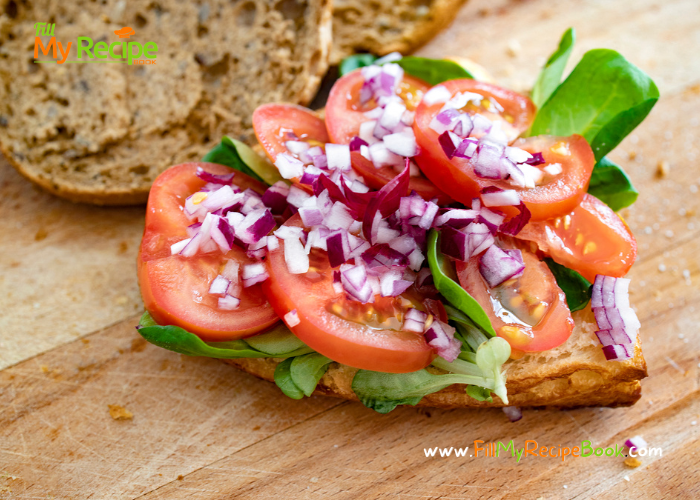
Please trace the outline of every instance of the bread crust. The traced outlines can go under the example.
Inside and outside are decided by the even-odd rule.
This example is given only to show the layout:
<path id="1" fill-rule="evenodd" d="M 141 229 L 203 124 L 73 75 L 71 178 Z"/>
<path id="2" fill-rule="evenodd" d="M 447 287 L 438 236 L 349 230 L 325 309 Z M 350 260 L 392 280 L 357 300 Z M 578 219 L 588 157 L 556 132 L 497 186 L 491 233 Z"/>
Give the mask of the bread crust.
<path id="1" fill-rule="evenodd" d="M 45 190 L 72 201 L 104 205 L 126 205 L 146 203 L 151 183 L 162 170 L 173 164 L 198 160 L 225 135 L 252 142 L 251 115 L 256 106 L 265 102 L 282 101 L 306 104 L 312 100 L 328 67 L 331 42 L 332 10 L 331 0 L 307 0 L 291 3 L 262 0 L 234 3 L 218 0 L 199 5 L 184 2 L 136 3 L 124 11 L 123 2 L 110 1 L 104 5 L 82 0 L 66 5 L 40 2 L 18 4 L 17 12 L 0 24 L 0 43 L 11 56 L 0 75 L 0 150 L 19 173 Z M 140 19 L 135 28 L 140 41 L 153 40 L 158 44 L 157 64 L 149 67 L 112 64 L 28 64 L 25 57 L 27 40 L 34 40 L 33 24 L 37 15 L 55 17 L 57 39 L 64 43 L 82 36 L 109 43 L 115 40 L 114 30 Z"/>
<path id="2" fill-rule="evenodd" d="M 357 52 L 368 52 L 379 55 L 383 55 L 396 51 L 406 54 L 411 53 L 426 43 L 451 23 L 467 0 L 434 0 L 428 4 L 412 0 L 403 0 L 399 2 L 373 3 L 360 0 L 336 0 L 334 7 L 334 42 L 331 54 L 331 64 L 336 65 L 344 58 Z M 349 22 L 348 17 L 355 18 L 355 22 Z"/>
<path id="3" fill-rule="evenodd" d="M 514 406 L 525 407 L 571 408 L 589 406 L 603 406 L 612 407 L 633 405 L 641 396 L 641 379 L 647 376 L 646 365 L 639 340 L 635 348 L 635 357 L 625 361 L 606 361 L 599 344 L 593 333 L 595 326 L 589 308 L 574 314 L 576 327 L 570 339 L 563 345 L 547 353 L 548 361 L 542 357 L 546 353 L 536 354 L 516 360 L 511 359 L 505 365 L 509 402 L 507 406 L 494 394 L 492 402 L 474 400 L 466 394 L 464 385 L 456 384 L 424 397 L 417 406 L 441 408 L 492 407 Z M 359 401 L 352 389 L 352 381 L 357 369 L 333 362 L 320 381 L 314 394 Z M 274 372 L 281 359 L 271 358 L 247 358 L 222 361 L 267 381 L 274 382 Z M 441 372 L 431 367 L 430 371 Z"/>

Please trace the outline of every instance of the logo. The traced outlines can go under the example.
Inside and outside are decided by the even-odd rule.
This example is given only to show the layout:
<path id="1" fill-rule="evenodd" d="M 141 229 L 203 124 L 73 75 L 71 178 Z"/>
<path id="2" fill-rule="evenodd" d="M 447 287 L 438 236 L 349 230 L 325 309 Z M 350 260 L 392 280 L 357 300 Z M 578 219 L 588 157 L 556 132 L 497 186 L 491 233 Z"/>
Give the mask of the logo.
<path id="1" fill-rule="evenodd" d="M 126 41 L 137 32 L 131 27 L 124 27 L 113 32 L 121 41 L 114 41 L 109 44 L 103 40 L 95 42 L 89 37 L 78 37 L 75 44 L 71 40 L 64 46 L 55 35 L 55 24 L 38 22 L 35 25 L 34 63 L 119 63 L 131 65 L 155 65 L 158 47 L 155 42 L 150 41 L 143 44 L 137 41 Z M 68 60 L 73 46 L 77 51 L 77 59 Z M 39 60 L 40 53 L 51 58 Z M 41 37 L 51 37 L 45 45 Z"/>

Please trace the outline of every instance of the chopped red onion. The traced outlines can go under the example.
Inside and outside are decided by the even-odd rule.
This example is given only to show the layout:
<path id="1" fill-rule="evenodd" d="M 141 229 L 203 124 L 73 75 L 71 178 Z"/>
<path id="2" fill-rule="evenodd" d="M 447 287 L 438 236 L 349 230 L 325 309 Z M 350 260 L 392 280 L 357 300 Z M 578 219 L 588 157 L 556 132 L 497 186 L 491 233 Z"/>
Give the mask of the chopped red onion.
<path id="1" fill-rule="evenodd" d="M 300 141 L 285 141 L 285 147 L 290 153 L 298 155 L 309 150 L 310 144 L 306 142 Z"/>
<path id="2" fill-rule="evenodd" d="M 440 135 L 448 131 L 453 129 L 453 125 L 454 123 L 460 115 L 459 111 L 452 108 L 448 108 L 438 113 L 431 121 L 429 125 L 430 128 Z"/>
<path id="3" fill-rule="evenodd" d="M 279 247 L 279 241 L 277 237 L 273 235 L 269 235 L 267 238 L 267 247 L 270 252 L 277 250 Z"/>
<path id="4" fill-rule="evenodd" d="M 331 267 L 337 267 L 346 262 L 349 258 L 350 248 L 349 250 L 348 234 L 346 230 L 340 229 L 329 234 L 326 238 L 326 244 L 329 262 Z"/>
<path id="5" fill-rule="evenodd" d="M 396 176 L 381 188 L 369 202 L 363 220 L 363 233 L 365 237 L 370 243 L 374 243 L 378 235 L 381 216 L 387 217 L 399 209 L 400 201 L 402 197 L 406 196 L 408 188 L 409 174 L 409 167 L 410 161 L 406 159 L 404 171 Z"/>
<path id="6" fill-rule="evenodd" d="M 269 277 L 266 269 L 264 264 L 260 263 L 256 263 L 254 264 L 248 264 L 243 267 L 242 276 L 243 287 L 246 288 L 266 280 Z"/>
<path id="7" fill-rule="evenodd" d="M 209 289 L 209 294 L 218 295 L 224 296 L 229 288 L 231 282 L 227 279 L 221 275 L 218 275 L 212 282 Z"/>
<path id="8" fill-rule="evenodd" d="M 212 222 L 210 233 L 211 237 L 217 244 L 223 253 L 230 251 L 234 244 L 235 236 L 233 231 L 227 219 L 222 217 L 214 216 L 218 218 Z"/>
<path id="9" fill-rule="evenodd" d="M 485 141 L 480 141 L 477 150 L 477 156 L 474 165 L 474 173 L 481 178 L 492 179 L 504 179 L 507 173 L 505 166 L 502 161 L 503 147 L 496 143 Z"/>
<path id="10" fill-rule="evenodd" d="M 512 406 L 502 407 L 502 411 L 504 412 L 511 422 L 519 421 L 522 417 L 522 413 L 519 407 Z"/>
<path id="11" fill-rule="evenodd" d="M 473 125 L 473 129 L 471 134 L 475 136 L 480 137 L 486 134 L 490 131 L 493 124 L 489 119 L 479 114 L 471 115 Z"/>
<path id="12" fill-rule="evenodd" d="M 301 207 L 298 212 L 301 217 L 303 223 L 306 227 L 310 227 L 315 226 L 322 224 L 324 220 L 322 212 L 317 208 L 305 207 Z"/>
<path id="13" fill-rule="evenodd" d="M 267 189 L 262 198 L 262 202 L 276 215 L 281 215 L 287 207 L 287 198 L 290 190 L 288 185 L 282 181 L 278 181 Z"/>
<path id="14" fill-rule="evenodd" d="M 353 215 L 346 205 L 338 201 L 334 203 L 329 214 L 325 218 L 324 222 L 327 227 L 332 230 L 339 229 L 343 229 L 347 230 L 354 221 Z"/>
<path id="15" fill-rule="evenodd" d="M 515 190 L 504 190 L 494 186 L 491 186 L 481 189 L 481 197 L 484 207 L 503 206 L 516 206 L 521 203 L 519 196 Z"/>
<path id="16" fill-rule="evenodd" d="M 334 144 L 328 143 L 325 147 L 326 156 L 329 169 L 347 170 L 351 168 L 350 149 L 348 145 Z"/>
<path id="17" fill-rule="evenodd" d="M 427 230 L 431 227 L 439 209 L 438 205 L 432 202 L 426 202 L 424 212 L 417 224 L 420 228 Z"/>
<path id="18" fill-rule="evenodd" d="M 467 113 L 461 113 L 457 118 L 451 130 L 458 136 L 462 138 L 468 137 L 471 133 L 474 127 L 473 123 L 470 117 Z"/>
<path id="19" fill-rule="evenodd" d="M 446 131 L 438 137 L 438 141 L 444 152 L 446 156 L 450 159 L 454 157 L 455 153 L 460 145 L 462 141 L 457 135 L 450 131 Z"/>
<path id="20" fill-rule="evenodd" d="M 365 268 L 361 265 L 353 265 L 343 264 L 340 269 L 341 273 L 341 282 L 346 292 L 359 302 L 364 303 L 370 303 L 374 300 L 372 287 L 368 280 Z"/>
<path id="21" fill-rule="evenodd" d="M 300 323 L 300 319 L 299 317 L 296 309 L 293 309 L 293 310 L 285 314 L 283 318 L 284 321 L 288 327 L 292 328 L 296 326 Z"/>
<path id="22" fill-rule="evenodd" d="M 634 351 L 632 346 L 625 345 L 613 344 L 614 345 L 604 346 L 602 350 L 607 360 L 624 360 L 631 359 L 634 355 Z"/>
<path id="23" fill-rule="evenodd" d="M 518 258 L 514 258 L 511 254 L 507 253 L 495 245 L 491 245 L 481 258 L 479 264 L 480 271 L 490 288 L 494 288 L 506 281 L 515 277 L 522 275 L 525 267 L 522 261 L 522 257 Z"/>
<path id="24" fill-rule="evenodd" d="M 414 271 L 418 271 L 421 267 L 425 258 L 424 254 L 417 248 L 411 252 L 408 257 L 409 261 L 409 268 Z"/>
<path id="25" fill-rule="evenodd" d="M 432 88 L 425 93 L 422 100 L 426 105 L 431 106 L 438 103 L 442 103 L 446 102 L 450 100 L 452 96 L 451 92 L 445 87 L 442 85 L 437 85 Z"/>
<path id="26" fill-rule="evenodd" d="M 218 308 L 222 310 L 226 310 L 228 311 L 237 309 L 240 306 L 241 300 L 238 298 L 228 294 L 218 299 Z"/>
<path id="27" fill-rule="evenodd" d="M 397 61 L 402 59 L 402 56 L 400 52 L 395 51 L 388 54 L 376 60 L 375 60 L 373 64 L 378 65 L 382 65 L 388 63 Z"/>
<path id="28" fill-rule="evenodd" d="M 249 244 L 259 241 L 262 237 L 267 235 L 276 225 L 274 218 L 268 209 L 264 208 L 260 208 L 249 213 L 242 222 L 235 227 L 235 235 L 243 242 Z"/>
<path id="29" fill-rule="evenodd" d="M 429 345 L 437 350 L 438 355 L 442 357 L 449 362 L 455 361 L 461 352 L 461 342 L 454 338 L 455 329 L 450 325 L 435 318 L 428 328 L 424 333 L 425 339 Z"/>
<path id="30" fill-rule="evenodd" d="M 413 250 L 417 248 L 417 244 L 415 240 L 412 236 L 405 234 L 391 240 L 388 244 L 393 250 L 397 251 L 406 256 L 410 254 Z"/>
<path id="31" fill-rule="evenodd" d="M 417 155 L 418 151 L 418 146 L 412 129 L 409 128 L 401 132 L 387 135 L 382 139 L 387 149 L 394 154 L 406 157 L 412 157 Z"/>
<path id="32" fill-rule="evenodd" d="M 479 213 L 478 222 L 486 225 L 493 234 L 495 234 L 503 223 L 505 219 L 505 215 L 503 213 L 494 211 L 486 208 L 480 208 Z"/>
<path id="33" fill-rule="evenodd" d="M 392 271 L 381 275 L 379 278 L 380 284 L 380 294 L 384 297 L 395 297 L 400 295 L 408 289 L 413 283 L 410 281 L 402 279 L 403 275 L 402 271 Z"/>
<path id="34" fill-rule="evenodd" d="M 538 152 L 531 155 L 533 156 L 524 162 L 528 164 L 529 165 L 536 166 L 542 164 L 546 163 L 545 162 L 542 152 Z"/>
<path id="35" fill-rule="evenodd" d="M 202 201 L 200 205 L 209 211 L 213 211 L 232 205 L 241 200 L 244 196 L 240 193 L 235 193 L 229 185 L 222 187 L 216 191 L 208 193 L 207 198 Z"/>
<path id="36" fill-rule="evenodd" d="M 351 139 L 349 146 L 351 152 L 358 151 L 360 150 L 361 146 L 368 146 L 369 144 L 358 136 L 356 136 Z"/>
<path id="37" fill-rule="evenodd" d="M 301 239 L 304 233 L 303 228 L 299 227 L 283 225 L 274 232 L 274 235 L 280 239 L 284 240 L 291 239 Z"/>
<path id="38" fill-rule="evenodd" d="M 198 232 L 196 235 L 189 239 L 187 244 L 180 250 L 179 254 L 185 257 L 191 257 L 195 255 L 198 251 L 200 246 L 201 241 L 203 240 L 203 236 L 201 232 Z"/>
<path id="39" fill-rule="evenodd" d="M 393 249 L 386 244 L 379 244 L 373 246 L 361 255 L 367 269 L 370 274 L 377 275 L 392 271 L 401 271 L 408 266 L 409 262 L 407 257 L 403 254 Z"/>
<path id="40" fill-rule="evenodd" d="M 190 242 L 192 238 L 188 238 L 180 241 L 172 245 L 171 246 L 171 255 L 174 255 L 182 252 L 182 251 Z"/>
<path id="41" fill-rule="evenodd" d="M 531 213 L 527 207 L 522 201 L 519 205 L 519 214 L 500 225 L 499 230 L 502 233 L 514 236 L 518 234 L 529 221 L 531 217 Z"/>
<path id="42" fill-rule="evenodd" d="M 454 151 L 453 156 L 461 158 L 470 159 L 473 157 L 477 150 L 478 146 L 478 141 L 473 138 L 464 138 L 459 144 Z"/>
<path id="43" fill-rule="evenodd" d="M 523 163 L 531 159 L 532 155 L 528 152 L 522 149 L 515 147 L 505 147 L 505 156 L 514 163 Z"/>
<path id="44" fill-rule="evenodd" d="M 437 216 L 434 221 L 434 226 L 439 227 L 446 225 L 456 228 L 462 228 L 473 222 L 479 216 L 479 212 L 477 210 L 463 209 L 450 209 L 442 214 Z"/>
<path id="45" fill-rule="evenodd" d="M 284 243 L 284 256 L 288 271 L 292 274 L 306 274 L 309 270 L 309 257 L 305 250 L 304 246 L 299 238 L 285 238 Z"/>
<path id="46" fill-rule="evenodd" d="M 307 192 L 295 186 L 292 186 L 289 191 L 289 195 L 287 197 L 287 202 L 291 205 L 298 208 L 302 206 L 304 203 L 310 196 Z"/>
<path id="47" fill-rule="evenodd" d="M 369 152 L 372 163 L 378 168 L 385 166 L 396 165 L 400 165 L 402 161 L 402 157 L 394 153 L 389 150 L 384 142 L 377 142 L 369 146 Z"/>
<path id="48" fill-rule="evenodd" d="M 414 308 L 410 308 L 404 315 L 404 321 L 401 329 L 405 331 L 410 331 L 418 333 L 422 333 L 425 329 L 425 324 L 429 314 Z"/>
<path id="49" fill-rule="evenodd" d="M 302 161 L 286 153 L 278 154 L 274 163 L 283 178 L 288 179 L 299 177 L 304 173 L 304 165 Z"/>
<path id="50" fill-rule="evenodd" d="M 641 436 L 638 435 L 633 437 L 626 440 L 624 444 L 626 446 L 631 450 L 629 451 L 635 450 L 639 450 L 648 448 L 648 444 L 645 439 Z"/>
<path id="51" fill-rule="evenodd" d="M 322 170 L 314 166 L 309 165 L 305 170 L 300 180 L 301 184 L 309 185 L 313 185 L 313 184 L 323 172 Z"/>
<path id="52" fill-rule="evenodd" d="M 197 177 L 198 177 L 206 182 L 217 184 L 230 184 L 235 176 L 235 171 L 229 174 L 219 175 L 212 174 L 206 171 L 201 167 L 197 167 L 196 172 Z"/>
<path id="53" fill-rule="evenodd" d="M 550 164 L 543 169 L 545 172 L 551 176 L 555 176 L 560 174 L 563 172 L 563 168 L 561 164 L 559 163 L 553 163 L 555 164 Z"/>
<path id="54" fill-rule="evenodd" d="M 221 275 L 232 283 L 234 284 L 239 282 L 239 274 L 240 264 L 233 260 L 227 260 L 223 270 L 221 271 Z"/>

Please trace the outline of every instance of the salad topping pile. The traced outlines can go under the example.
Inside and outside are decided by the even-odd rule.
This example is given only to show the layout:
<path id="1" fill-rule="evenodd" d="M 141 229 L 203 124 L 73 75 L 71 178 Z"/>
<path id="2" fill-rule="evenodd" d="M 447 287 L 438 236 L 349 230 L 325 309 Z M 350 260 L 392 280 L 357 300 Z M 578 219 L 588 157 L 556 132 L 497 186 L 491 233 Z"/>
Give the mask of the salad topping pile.
<path id="1" fill-rule="evenodd" d="M 401 404 L 416 404 L 421 397 L 454 383 L 466 384 L 470 397 L 490 400 L 492 391 L 507 403 L 502 365 L 507 359 L 554 348 L 566 342 L 575 326 L 570 312 L 587 307 L 590 296 L 605 357 L 622 360 L 633 357 L 639 323 L 629 304 L 627 273 L 636 256 L 636 242 L 625 222 L 613 211 L 634 201 L 634 189 L 623 171 L 604 156 L 648 113 L 659 94 L 649 78 L 614 51 L 590 51 L 563 83 L 559 83 L 574 36 L 570 29 L 544 69 L 530 98 L 489 83 L 476 81 L 457 63 L 391 55 L 368 64 L 368 56 L 346 59 L 325 108 L 325 120 L 311 110 L 288 104 L 264 104 L 252 115 L 256 135 L 270 162 L 265 161 L 244 144 L 226 137 L 201 163 L 179 164 L 159 176 L 152 189 L 138 272 L 147 311 L 139 331 L 150 341 L 179 352 L 220 357 L 282 357 L 274 378 L 285 393 L 295 398 L 310 394 L 332 360 L 358 369 L 352 387 L 364 403 L 382 412 Z M 623 97 L 602 99 L 595 91 L 605 78 L 627 88 Z M 578 127 L 561 117 L 573 108 L 586 115 Z M 430 364 L 446 373 L 424 370 Z M 273 326 L 281 318 L 288 328 Z"/>

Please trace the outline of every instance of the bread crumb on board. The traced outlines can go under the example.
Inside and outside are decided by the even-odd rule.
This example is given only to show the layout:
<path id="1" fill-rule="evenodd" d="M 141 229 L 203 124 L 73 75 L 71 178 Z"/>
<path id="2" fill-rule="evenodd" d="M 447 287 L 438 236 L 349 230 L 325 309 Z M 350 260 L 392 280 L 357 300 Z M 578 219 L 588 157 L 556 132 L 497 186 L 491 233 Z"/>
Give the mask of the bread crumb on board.
<path id="1" fill-rule="evenodd" d="M 109 409 L 110 416 L 115 420 L 131 420 L 133 417 L 133 413 L 129 411 L 125 408 L 119 405 L 108 405 Z"/>
<path id="2" fill-rule="evenodd" d="M 628 457 L 628 458 L 624 460 L 624 464 L 630 468 L 634 468 L 639 467 L 642 463 L 642 461 L 637 458 L 633 457 Z"/>
<path id="3" fill-rule="evenodd" d="M 656 170 L 657 177 L 662 178 L 666 177 L 669 174 L 670 170 L 670 165 L 667 161 L 663 160 L 664 161 L 659 161 L 657 165 L 657 172 Z"/>

